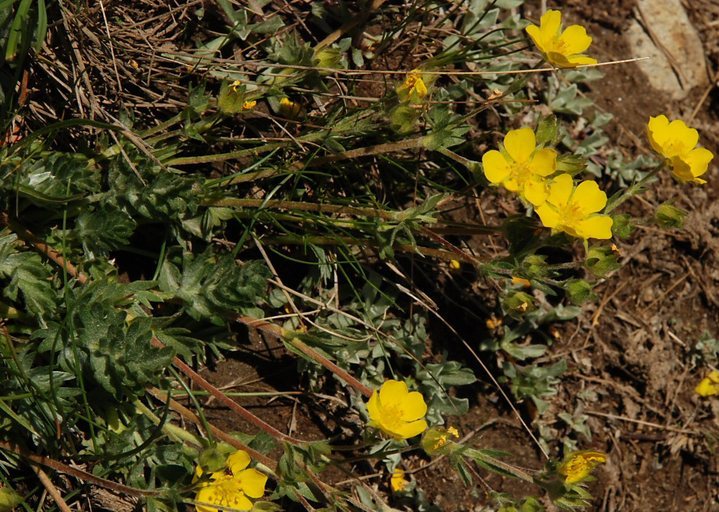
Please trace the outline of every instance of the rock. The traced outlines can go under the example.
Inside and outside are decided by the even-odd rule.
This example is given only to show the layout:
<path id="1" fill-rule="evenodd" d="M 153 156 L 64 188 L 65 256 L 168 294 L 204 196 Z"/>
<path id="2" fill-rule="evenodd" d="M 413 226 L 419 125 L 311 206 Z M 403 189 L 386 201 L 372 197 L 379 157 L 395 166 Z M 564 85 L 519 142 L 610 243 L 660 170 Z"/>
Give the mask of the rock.
<path id="1" fill-rule="evenodd" d="M 633 20 L 625 35 L 629 44 L 633 57 L 652 57 L 636 64 L 646 76 L 650 85 L 657 90 L 664 91 L 674 99 L 681 99 L 687 96 L 692 88 L 708 84 L 709 77 L 707 72 L 703 46 L 696 30 L 690 21 L 680 0 L 638 0 L 636 14 L 638 18 Z"/>

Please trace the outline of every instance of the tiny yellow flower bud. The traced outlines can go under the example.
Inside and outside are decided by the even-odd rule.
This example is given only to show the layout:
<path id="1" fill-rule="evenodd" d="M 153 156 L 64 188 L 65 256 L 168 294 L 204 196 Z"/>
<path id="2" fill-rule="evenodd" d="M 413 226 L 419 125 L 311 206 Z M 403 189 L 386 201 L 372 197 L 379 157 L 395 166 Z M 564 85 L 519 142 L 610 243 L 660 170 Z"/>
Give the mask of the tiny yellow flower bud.
<path id="1" fill-rule="evenodd" d="M 502 326 L 503 322 L 501 318 L 497 318 L 493 313 L 490 318 L 486 320 L 486 324 L 487 328 L 493 331 L 497 330 L 498 329 Z"/>
<path id="2" fill-rule="evenodd" d="M 461 267 L 461 263 L 458 261 L 460 260 L 452 259 L 449 263 L 450 268 L 454 270 L 459 270 Z"/>
<path id="3" fill-rule="evenodd" d="M 512 275 L 511 281 L 513 285 L 516 285 L 521 286 L 527 288 L 527 287 L 531 287 L 531 282 L 527 279 L 521 277 L 513 276 Z"/>
<path id="4" fill-rule="evenodd" d="M 254 100 L 248 100 L 243 103 L 242 108 L 244 110 L 249 110 L 253 109 L 256 105 L 257 102 Z"/>
<path id="5" fill-rule="evenodd" d="M 239 80 L 234 80 L 229 86 L 229 87 L 232 91 L 236 93 L 238 88 L 241 84 L 241 81 Z"/>

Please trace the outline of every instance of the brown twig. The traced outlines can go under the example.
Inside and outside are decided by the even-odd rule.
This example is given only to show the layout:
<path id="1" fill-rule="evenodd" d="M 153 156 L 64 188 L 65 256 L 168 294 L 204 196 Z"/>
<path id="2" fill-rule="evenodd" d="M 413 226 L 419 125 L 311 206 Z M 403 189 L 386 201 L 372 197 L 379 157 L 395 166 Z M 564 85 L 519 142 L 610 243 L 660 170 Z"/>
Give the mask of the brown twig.
<path id="1" fill-rule="evenodd" d="M 13 443 L 5 441 L 0 441 L 0 449 L 12 452 L 29 461 L 35 465 L 41 465 L 72 476 L 80 480 L 93 483 L 99 486 L 127 495 L 139 497 L 159 496 L 162 491 L 139 489 L 114 482 L 94 475 L 88 472 L 72 467 L 48 457 L 37 455 L 26 450 Z"/>
<path id="2" fill-rule="evenodd" d="M 50 496 L 52 497 L 59 509 L 63 512 L 72 512 L 71 509 L 65 501 L 57 488 L 52 482 L 48 475 L 39 467 L 33 466 L 32 468 Z"/>
<path id="3" fill-rule="evenodd" d="M 276 468 L 276 462 L 263 454 L 251 448 L 237 439 L 231 436 L 222 430 L 208 422 L 203 422 L 198 416 L 175 400 L 168 397 L 167 393 L 156 388 L 152 387 L 147 389 L 150 394 L 163 403 L 169 403 L 169 407 L 184 419 L 194 424 L 199 428 L 204 429 L 206 425 L 211 434 L 234 447 L 238 449 L 246 452 L 254 459 L 271 468 Z"/>

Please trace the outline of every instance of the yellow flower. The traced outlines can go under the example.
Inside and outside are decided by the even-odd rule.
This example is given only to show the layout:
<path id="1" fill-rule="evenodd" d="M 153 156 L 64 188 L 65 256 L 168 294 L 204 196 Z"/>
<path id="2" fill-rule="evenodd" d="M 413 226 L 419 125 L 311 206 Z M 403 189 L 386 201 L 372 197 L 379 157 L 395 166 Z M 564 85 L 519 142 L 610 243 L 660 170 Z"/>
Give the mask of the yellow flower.
<path id="1" fill-rule="evenodd" d="M 369 425 L 379 429 L 388 435 L 398 439 L 407 439 L 418 435 L 427 429 L 427 422 L 423 419 L 427 411 L 427 406 L 421 393 L 415 391 L 409 393 L 405 383 L 394 380 L 387 380 L 381 387 L 379 391 L 375 390 L 367 404 L 370 421 Z"/>
<path id="2" fill-rule="evenodd" d="M 239 80 L 234 80 L 229 86 L 229 87 L 232 91 L 236 93 L 238 88 L 241 84 L 241 81 Z"/>
<path id="3" fill-rule="evenodd" d="M 532 24 L 525 29 L 547 61 L 558 68 L 569 68 L 597 63 L 597 60 L 582 54 L 591 46 L 592 39 L 587 33 L 585 28 L 579 25 L 572 25 L 561 31 L 562 13 L 556 10 L 549 10 L 540 18 L 540 27 Z"/>
<path id="4" fill-rule="evenodd" d="M 565 476 L 565 483 L 570 485 L 586 479 L 597 465 L 606 462 L 606 455 L 598 451 L 577 451 L 569 454 L 565 459 L 558 469 L 559 473 Z"/>
<path id="5" fill-rule="evenodd" d="M 529 202 L 537 207 L 544 202 L 547 194 L 545 181 L 546 177 L 556 172 L 556 163 L 557 155 L 556 151 L 550 148 L 536 149 L 536 138 L 533 130 L 529 126 L 507 132 L 503 142 L 506 155 L 496 150 L 491 150 L 484 154 L 482 160 L 484 173 L 491 184 L 500 184 L 512 192 L 517 192 Z"/>
<path id="6" fill-rule="evenodd" d="M 493 314 L 492 313 L 491 317 L 486 320 L 486 327 L 490 330 L 494 331 L 499 329 L 502 325 L 504 321 L 500 318 L 498 318 Z"/>
<path id="7" fill-rule="evenodd" d="M 682 182 L 693 182 L 702 184 L 707 182 L 699 177 L 707 172 L 708 166 L 714 155 L 708 149 L 701 147 L 696 147 L 699 137 L 697 130 L 689 127 L 681 120 L 670 121 L 664 114 L 656 117 L 650 117 L 647 127 L 648 138 L 654 150 L 668 160 L 672 168 L 673 175 Z"/>
<path id="8" fill-rule="evenodd" d="M 428 94 L 428 89 L 422 77 L 420 70 L 415 69 L 409 72 L 402 85 L 397 88 L 397 93 L 401 101 L 406 102 L 406 101 L 417 102 L 425 98 Z"/>
<path id="9" fill-rule="evenodd" d="M 248 101 L 244 101 L 242 107 L 243 110 L 249 110 L 253 109 L 256 105 L 256 101 L 254 100 L 246 100 Z"/>
<path id="10" fill-rule="evenodd" d="M 392 490 L 396 492 L 400 492 L 404 490 L 409 482 L 405 478 L 405 471 L 400 468 L 396 468 L 393 472 L 390 479 L 390 483 Z"/>
<path id="11" fill-rule="evenodd" d="M 699 396 L 706 397 L 711 396 L 719 394 L 719 371 L 714 370 L 696 386 L 695 391 Z"/>
<path id="12" fill-rule="evenodd" d="M 540 206 L 536 210 L 543 225 L 557 231 L 563 231 L 573 236 L 585 239 L 591 238 L 602 239 L 608 239 L 612 237 L 611 229 L 613 221 L 610 216 L 597 213 L 605 207 L 607 200 L 606 195 L 594 181 L 586 180 L 575 186 L 572 177 L 567 174 L 561 174 L 551 182 L 546 202 Z"/>
<path id="13" fill-rule="evenodd" d="M 449 265 L 452 270 L 459 270 L 461 267 L 461 265 L 460 261 L 455 259 L 452 259 L 449 261 Z"/>
<path id="14" fill-rule="evenodd" d="M 249 455 L 244 450 L 238 450 L 227 457 L 224 468 L 219 471 L 212 472 L 208 481 L 201 481 L 195 499 L 197 512 L 219 512 L 219 509 L 211 505 L 231 508 L 243 511 L 250 511 L 253 507 L 253 503 L 249 498 L 257 499 L 263 496 L 267 479 L 267 476 L 255 469 L 247 468 L 251 460 Z M 199 479 L 203 474 L 202 468 L 198 465 L 195 471 L 195 479 Z"/>

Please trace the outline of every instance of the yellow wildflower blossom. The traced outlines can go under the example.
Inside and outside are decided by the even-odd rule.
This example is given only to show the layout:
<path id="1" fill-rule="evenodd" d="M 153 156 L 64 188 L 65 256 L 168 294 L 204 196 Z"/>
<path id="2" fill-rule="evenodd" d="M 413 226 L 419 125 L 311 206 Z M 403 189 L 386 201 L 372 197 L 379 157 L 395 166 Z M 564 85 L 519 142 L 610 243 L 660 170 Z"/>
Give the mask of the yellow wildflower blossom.
<path id="1" fill-rule="evenodd" d="M 405 471 L 400 468 L 396 468 L 393 472 L 390 479 L 390 485 L 393 491 L 400 492 L 404 490 L 407 486 L 409 482 L 405 478 Z"/>
<path id="2" fill-rule="evenodd" d="M 257 102 L 254 100 L 246 100 L 248 101 L 244 101 L 242 107 L 243 110 L 249 110 L 253 109 L 256 105 Z"/>
<path id="3" fill-rule="evenodd" d="M 404 382 L 393 380 L 387 380 L 381 387 L 379 391 L 375 390 L 367 404 L 370 421 L 369 425 L 379 429 L 389 436 L 399 439 L 407 439 L 420 434 L 426 430 L 428 425 L 424 418 L 427 411 L 427 406 L 421 393 L 415 391 L 409 392 Z"/>
<path id="4" fill-rule="evenodd" d="M 609 239 L 612 235 L 611 228 L 613 224 L 613 220 L 610 216 L 597 213 L 605 207 L 607 200 L 606 194 L 600 190 L 595 181 L 586 180 L 575 186 L 572 177 L 567 174 L 561 174 L 551 182 L 546 202 L 540 206 L 536 210 L 543 225 L 557 231 L 562 231 L 576 237 L 583 238 Z"/>
<path id="5" fill-rule="evenodd" d="M 707 182 L 699 177 L 706 173 L 709 165 L 714 156 L 712 152 L 702 147 L 696 147 L 699 140 L 699 135 L 696 129 L 690 128 L 681 120 L 670 121 L 664 114 L 656 117 L 650 117 L 647 127 L 648 138 L 654 150 L 668 160 L 672 168 L 673 175 L 681 182 L 692 182 L 703 184 Z"/>
<path id="6" fill-rule="evenodd" d="M 714 370 L 696 386 L 695 391 L 699 396 L 706 397 L 711 396 L 719 394 L 719 371 Z"/>
<path id="7" fill-rule="evenodd" d="M 525 127 L 509 131 L 504 138 L 503 144 L 506 154 L 496 150 L 491 150 L 485 153 L 482 158 L 484 173 L 490 183 L 501 185 L 508 190 L 518 193 L 530 203 L 537 206 L 544 202 L 547 194 L 545 178 L 556 172 L 556 166 L 557 152 L 550 148 L 537 149 L 535 132 L 530 128 Z"/>
<path id="8" fill-rule="evenodd" d="M 452 270 L 459 270 L 461 267 L 461 265 L 460 261 L 455 259 L 452 259 L 449 261 L 449 265 Z"/>
<path id="9" fill-rule="evenodd" d="M 419 102 L 428 96 L 429 92 L 420 70 L 415 69 L 408 73 L 404 81 L 397 89 L 397 93 L 401 101 Z"/>
<path id="10" fill-rule="evenodd" d="M 579 25 L 571 25 L 562 32 L 562 15 L 560 11 L 554 10 L 549 10 L 540 18 L 540 27 L 532 24 L 525 29 L 537 47 L 542 53 L 548 62 L 558 68 L 571 68 L 586 65 L 596 64 L 597 60 L 582 54 L 591 46 L 592 39 L 587 33 L 585 28 Z"/>
<path id="11" fill-rule="evenodd" d="M 586 479 L 597 465 L 606 462 L 606 454 L 598 451 L 592 451 L 588 450 L 570 453 L 565 459 L 558 469 L 559 473 L 565 476 L 565 483 L 571 485 Z"/>
<path id="12" fill-rule="evenodd" d="M 229 87 L 232 91 L 236 93 L 238 88 L 241 84 L 241 81 L 239 80 L 234 80 L 229 86 Z"/>
<path id="13" fill-rule="evenodd" d="M 491 317 L 486 320 L 486 327 L 490 330 L 495 331 L 502 327 L 503 322 L 502 318 L 498 318 L 493 314 L 492 313 Z"/>
<path id="14" fill-rule="evenodd" d="M 253 468 L 247 468 L 251 460 L 249 455 L 244 450 L 238 450 L 227 457 L 224 468 L 211 473 L 208 481 L 201 481 L 195 498 L 197 512 L 219 512 L 219 509 L 213 506 L 227 507 L 242 511 L 250 511 L 253 507 L 253 503 L 249 498 L 257 499 L 263 496 L 267 479 L 267 476 Z M 195 480 L 199 479 L 204 473 L 201 467 L 197 466 L 195 473 Z"/>

